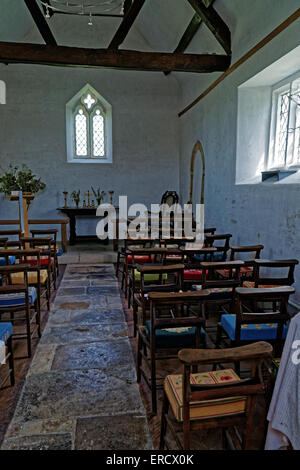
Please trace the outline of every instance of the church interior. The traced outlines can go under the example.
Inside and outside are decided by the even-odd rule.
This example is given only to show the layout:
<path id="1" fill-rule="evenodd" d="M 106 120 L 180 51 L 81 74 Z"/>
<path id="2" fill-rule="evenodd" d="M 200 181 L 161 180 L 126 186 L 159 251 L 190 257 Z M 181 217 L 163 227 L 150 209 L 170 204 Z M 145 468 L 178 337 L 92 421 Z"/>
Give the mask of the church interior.
<path id="1" fill-rule="evenodd" d="M 100 450 L 117 451 L 300 450 L 300 244 L 300 213 L 298 203 L 300 179 L 300 1 L 296 0 L 0 0 L 0 450 Z"/>

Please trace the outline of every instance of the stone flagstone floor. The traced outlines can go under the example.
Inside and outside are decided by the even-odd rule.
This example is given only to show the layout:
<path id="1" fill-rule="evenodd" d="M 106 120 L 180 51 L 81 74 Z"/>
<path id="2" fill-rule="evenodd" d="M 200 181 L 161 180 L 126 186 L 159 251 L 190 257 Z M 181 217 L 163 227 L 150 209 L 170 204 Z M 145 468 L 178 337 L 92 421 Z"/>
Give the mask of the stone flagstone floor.
<path id="1" fill-rule="evenodd" d="M 32 362 L 13 418 L 8 429 L 1 449 L 27 450 L 94 450 L 151 449 L 152 445 L 145 413 L 136 381 L 135 368 L 122 306 L 118 284 L 111 264 L 79 265 L 74 264 L 67 267 L 50 313 L 48 321 Z"/>

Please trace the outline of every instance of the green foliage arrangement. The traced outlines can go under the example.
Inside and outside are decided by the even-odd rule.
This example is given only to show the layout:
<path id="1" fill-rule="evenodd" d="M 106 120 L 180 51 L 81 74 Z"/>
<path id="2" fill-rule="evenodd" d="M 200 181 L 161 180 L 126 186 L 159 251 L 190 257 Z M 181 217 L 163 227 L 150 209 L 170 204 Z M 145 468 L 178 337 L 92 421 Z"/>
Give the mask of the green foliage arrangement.
<path id="1" fill-rule="evenodd" d="M 99 187 L 96 191 L 92 186 L 91 188 L 96 199 L 99 206 L 106 193 L 105 191 L 100 191 L 100 189 Z"/>
<path id="2" fill-rule="evenodd" d="M 46 184 L 42 182 L 40 178 L 37 178 L 35 174 L 24 163 L 20 170 L 18 166 L 14 166 L 10 164 L 7 171 L 2 170 L 0 178 L 0 191 L 6 195 L 10 195 L 12 191 L 22 191 L 23 193 L 27 193 L 35 195 L 40 191 L 45 189 Z"/>
<path id="3" fill-rule="evenodd" d="M 71 194 L 71 198 L 75 203 L 77 207 L 78 207 L 80 200 L 80 190 L 76 191 L 74 190 Z"/>

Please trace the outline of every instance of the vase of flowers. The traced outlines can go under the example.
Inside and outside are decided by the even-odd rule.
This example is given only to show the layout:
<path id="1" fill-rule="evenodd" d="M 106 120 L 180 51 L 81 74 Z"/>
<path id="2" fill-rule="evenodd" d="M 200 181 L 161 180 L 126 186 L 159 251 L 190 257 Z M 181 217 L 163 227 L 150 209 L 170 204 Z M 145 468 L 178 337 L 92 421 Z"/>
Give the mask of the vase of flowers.
<path id="1" fill-rule="evenodd" d="M 44 190 L 46 186 L 39 177 L 38 179 L 35 174 L 24 163 L 20 170 L 18 166 L 14 166 L 10 164 L 8 170 L 3 172 L 0 178 L 0 192 L 1 192 L 8 196 L 15 192 L 22 191 L 24 195 L 36 195 L 40 191 Z"/>
<path id="2" fill-rule="evenodd" d="M 76 208 L 80 207 L 79 206 L 80 198 L 80 190 L 76 191 L 74 190 L 71 194 L 71 198 L 74 202 L 76 204 Z"/>
<path id="3" fill-rule="evenodd" d="M 92 186 L 92 190 L 95 197 L 97 201 L 97 203 L 98 207 L 101 203 L 106 193 L 104 192 L 106 191 L 100 191 L 100 189 L 99 187 L 96 191 Z"/>

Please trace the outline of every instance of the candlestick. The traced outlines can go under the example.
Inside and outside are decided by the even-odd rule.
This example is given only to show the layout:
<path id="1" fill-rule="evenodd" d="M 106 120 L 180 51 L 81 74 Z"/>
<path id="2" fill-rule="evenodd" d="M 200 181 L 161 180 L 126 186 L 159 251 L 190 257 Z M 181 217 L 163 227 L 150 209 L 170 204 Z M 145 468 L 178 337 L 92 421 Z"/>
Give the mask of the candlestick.
<path id="1" fill-rule="evenodd" d="M 63 191 L 64 197 L 64 208 L 67 208 L 67 199 L 68 191 Z"/>
<path id="2" fill-rule="evenodd" d="M 112 205 L 113 196 L 114 192 L 113 190 L 109 190 L 110 198 L 110 204 Z"/>

